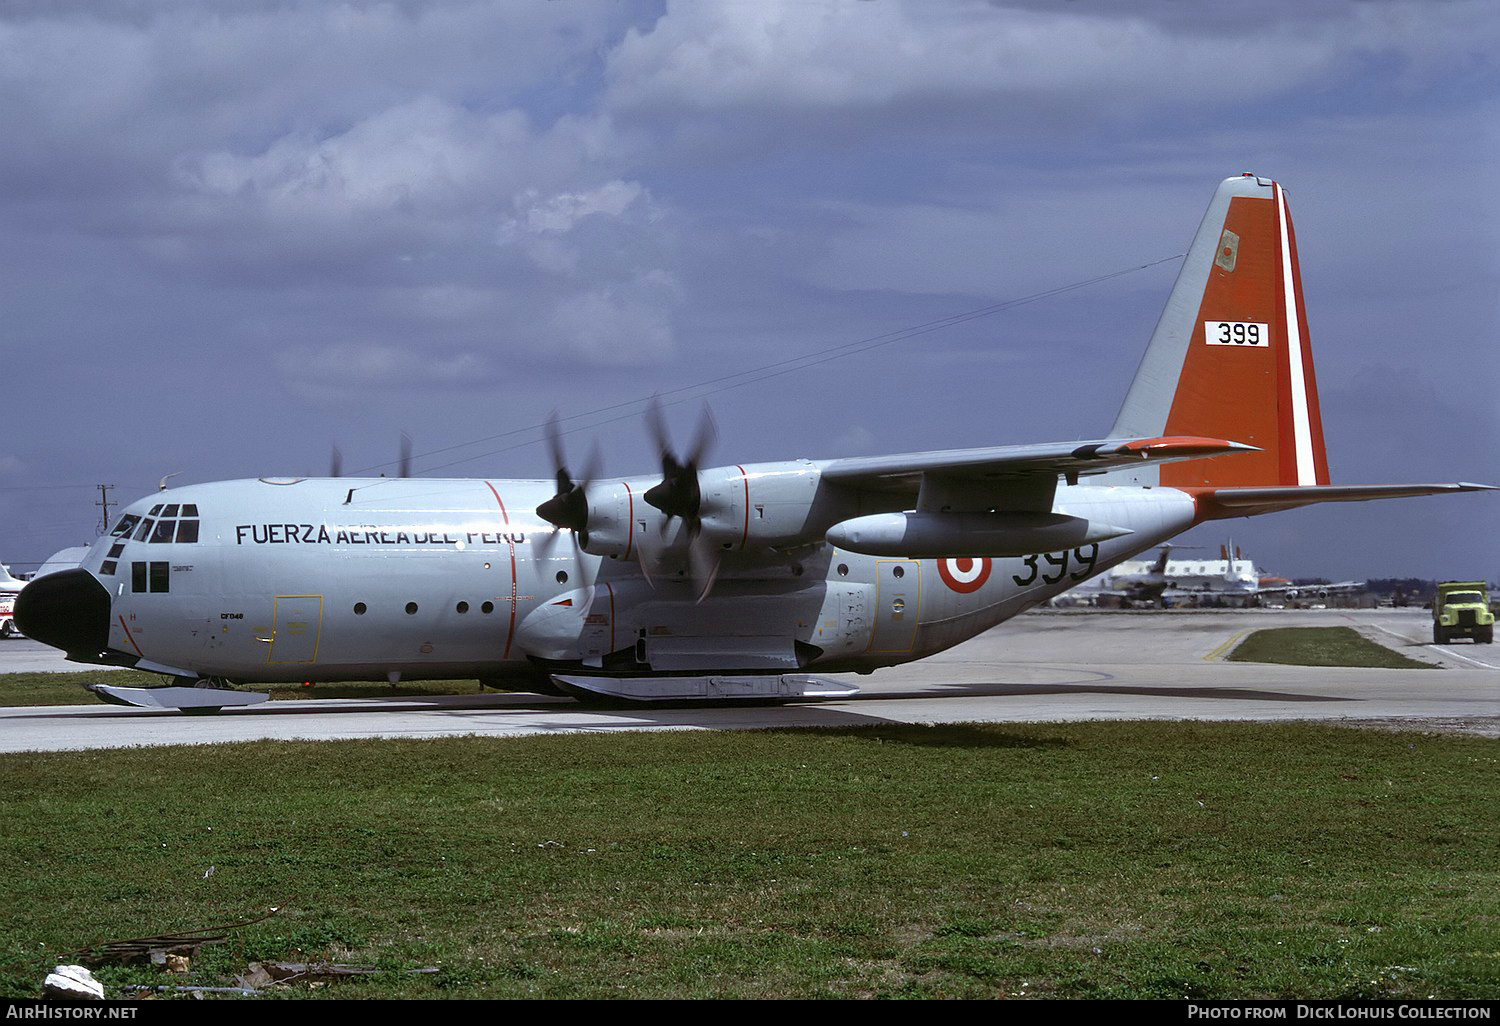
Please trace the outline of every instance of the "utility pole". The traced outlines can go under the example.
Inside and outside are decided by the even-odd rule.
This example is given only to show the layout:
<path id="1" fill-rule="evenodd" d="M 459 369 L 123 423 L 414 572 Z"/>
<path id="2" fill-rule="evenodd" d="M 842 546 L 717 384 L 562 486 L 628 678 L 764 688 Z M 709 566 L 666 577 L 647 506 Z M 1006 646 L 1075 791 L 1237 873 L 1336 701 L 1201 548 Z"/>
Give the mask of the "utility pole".
<path id="1" fill-rule="evenodd" d="M 109 511 L 112 504 L 107 493 L 115 486 L 111 484 L 100 484 L 98 487 L 102 498 L 94 504 L 102 508 L 101 522 L 98 532 L 102 536 L 109 528 Z"/>

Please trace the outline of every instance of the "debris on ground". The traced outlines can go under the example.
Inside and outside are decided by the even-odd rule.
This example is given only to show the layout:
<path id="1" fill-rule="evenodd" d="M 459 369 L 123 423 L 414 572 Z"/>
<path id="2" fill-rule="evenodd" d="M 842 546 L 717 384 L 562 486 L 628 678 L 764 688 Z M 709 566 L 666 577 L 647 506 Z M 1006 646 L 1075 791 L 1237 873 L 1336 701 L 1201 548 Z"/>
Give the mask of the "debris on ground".
<path id="1" fill-rule="evenodd" d="M 76 1000 L 104 1000 L 104 989 L 102 984 L 94 978 L 90 971 L 84 966 L 59 964 L 46 977 L 43 984 L 43 997 Z"/>
<path id="2" fill-rule="evenodd" d="M 274 907 L 264 915 L 246 921 L 198 930 L 105 942 L 77 951 L 79 957 L 95 963 L 122 964 L 148 960 L 170 972 L 186 972 L 187 960 L 205 946 L 225 942 L 228 932 L 261 922 L 277 914 L 279 909 Z M 173 962 L 174 957 L 182 961 Z"/>

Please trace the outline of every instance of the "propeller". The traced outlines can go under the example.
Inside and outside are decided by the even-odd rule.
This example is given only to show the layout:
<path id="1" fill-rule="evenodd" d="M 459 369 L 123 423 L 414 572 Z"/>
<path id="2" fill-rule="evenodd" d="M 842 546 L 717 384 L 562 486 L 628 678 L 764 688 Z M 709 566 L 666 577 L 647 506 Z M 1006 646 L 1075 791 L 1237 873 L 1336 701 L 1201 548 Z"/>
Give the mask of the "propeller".
<path id="1" fill-rule="evenodd" d="M 692 538 L 689 548 L 689 571 L 697 588 L 696 604 L 701 604 L 709 595 L 718 577 L 720 568 L 719 551 L 712 538 L 705 534 L 700 533 Z"/>
<path id="2" fill-rule="evenodd" d="M 647 426 L 661 455 L 662 480 L 644 493 L 645 501 L 666 515 L 661 528 L 664 536 L 672 518 L 680 518 L 688 538 L 688 570 L 698 588 L 697 602 L 701 603 L 708 596 L 719 573 L 719 553 L 712 539 L 702 533 L 702 495 L 698 476 L 701 463 L 718 435 L 716 425 L 710 409 L 704 404 L 692 447 L 682 459 L 674 453 L 668 434 L 660 400 L 654 396 L 646 411 Z M 649 581 L 652 574 L 647 564 L 655 559 L 654 553 L 643 551 L 641 563 Z"/>
<path id="3" fill-rule="evenodd" d="M 412 449 L 412 437 L 403 430 L 400 441 L 399 468 L 398 476 L 403 479 L 411 477 Z"/>
<path id="4" fill-rule="evenodd" d="M 662 480 L 645 493 L 645 501 L 666 515 L 668 523 L 672 517 L 682 518 L 691 538 L 696 538 L 701 529 L 701 494 L 698 476 L 700 463 L 717 436 L 716 424 L 708 407 L 704 406 L 693 445 L 685 458 L 679 459 L 672 449 L 659 399 L 654 396 L 646 412 L 647 425 L 661 454 Z"/>
<path id="5" fill-rule="evenodd" d="M 701 511 L 703 502 L 698 468 L 718 434 L 712 414 L 705 405 L 691 448 L 680 458 L 671 446 L 660 401 L 654 398 L 646 411 L 647 427 L 661 455 L 662 480 L 645 492 L 644 500 L 665 515 L 659 535 L 664 541 L 673 518 L 680 519 L 686 542 L 686 571 L 695 583 L 699 603 L 707 597 L 719 573 L 719 554 L 713 538 L 703 532 Z M 571 533 L 576 555 L 587 545 L 590 510 L 586 490 L 599 473 L 601 461 L 597 441 L 593 446 L 580 481 L 574 479 L 564 451 L 558 413 L 554 410 L 547 420 L 545 435 L 555 472 L 556 492 L 536 508 L 536 514 L 555 529 L 540 542 L 545 554 L 563 530 Z M 661 550 L 646 537 L 637 537 L 638 556 L 643 575 L 654 585 L 661 566 Z"/>
<path id="6" fill-rule="evenodd" d="M 546 425 L 546 436 L 552 462 L 556 469 L 557 493 L 537 507 L 536 514 L 558 529 L 586 535 L 589 513 L 586 492 L 588 485 L 599 473 L 601 459 L 597 441 L 592 447 L 581 483 L 574 481 L 568 468 L 562 445 L 558 414 L 553 410 Z"/>
<path id="7" fill-rule="evenodd" d="M 689 538 L 685 556 L 685 566 L 677 573 L 687 575 L 695 585 L 695 604 L 700 604 L 708 597 L 719 575 L 719 551 L 713 537 L 701 531 Z M 664 577 L 663 564 L 667 561 L 658 540 L 654 540 L 649 533 L 636 536 L 636 549 L 639 566 L 648 585 L 655 589 L 659 578 Z"/>

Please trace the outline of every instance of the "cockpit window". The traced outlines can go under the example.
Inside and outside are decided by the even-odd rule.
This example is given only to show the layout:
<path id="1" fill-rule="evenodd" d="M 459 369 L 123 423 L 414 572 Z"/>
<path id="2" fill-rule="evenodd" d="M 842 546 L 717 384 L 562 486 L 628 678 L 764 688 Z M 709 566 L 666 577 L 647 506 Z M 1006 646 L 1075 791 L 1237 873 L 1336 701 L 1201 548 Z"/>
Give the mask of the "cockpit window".
<path id="1" fill-rule="evenodd" d="M 187 543 L 197 543 L 200 537 L 200 524 L 197 504 L 169 504 L 153 506 L 152 514 L 144 518 L 134 514 L 127 514 L 120 519 L 111 534 L 123 542 L 127 540 L 144 541 L 152 544 Z M 116 557 L 120 554 L 111 550 L 111 558 Z"/>
<path id="2" fill-rule="evenodd" d="M 154 530 L 149 537 L 149 541 L 154 544 L 176 543 L 181 544 L 198 542 L 200 534 L 200 521 L 195 518 L 189 520 L 187 510 L 193 510 L 196 514 L 196 506 L 179 506 L 174 504 L 165 506 L 162 512 L 162 518 L 156 522 Z M 175 519 L 180 508 L 183 519 Z M 142 537 L 138 532 L 137 539 Z"/>

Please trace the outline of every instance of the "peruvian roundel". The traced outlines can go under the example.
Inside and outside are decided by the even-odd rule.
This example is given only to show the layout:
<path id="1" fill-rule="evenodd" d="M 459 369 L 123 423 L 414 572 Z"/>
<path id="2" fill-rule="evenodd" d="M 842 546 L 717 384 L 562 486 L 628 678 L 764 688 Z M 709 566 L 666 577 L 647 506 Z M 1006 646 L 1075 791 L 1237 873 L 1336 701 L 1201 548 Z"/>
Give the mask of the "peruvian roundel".
<path id="1" fill-rule="evenodd" d="M 991 573 L 991 558 L 962 557 L 960 558 L 940 559 L 937 564 L 939 575 L 945 584 L 953 591 L 965 594 L 974 592 L 984 585 Z"/>

